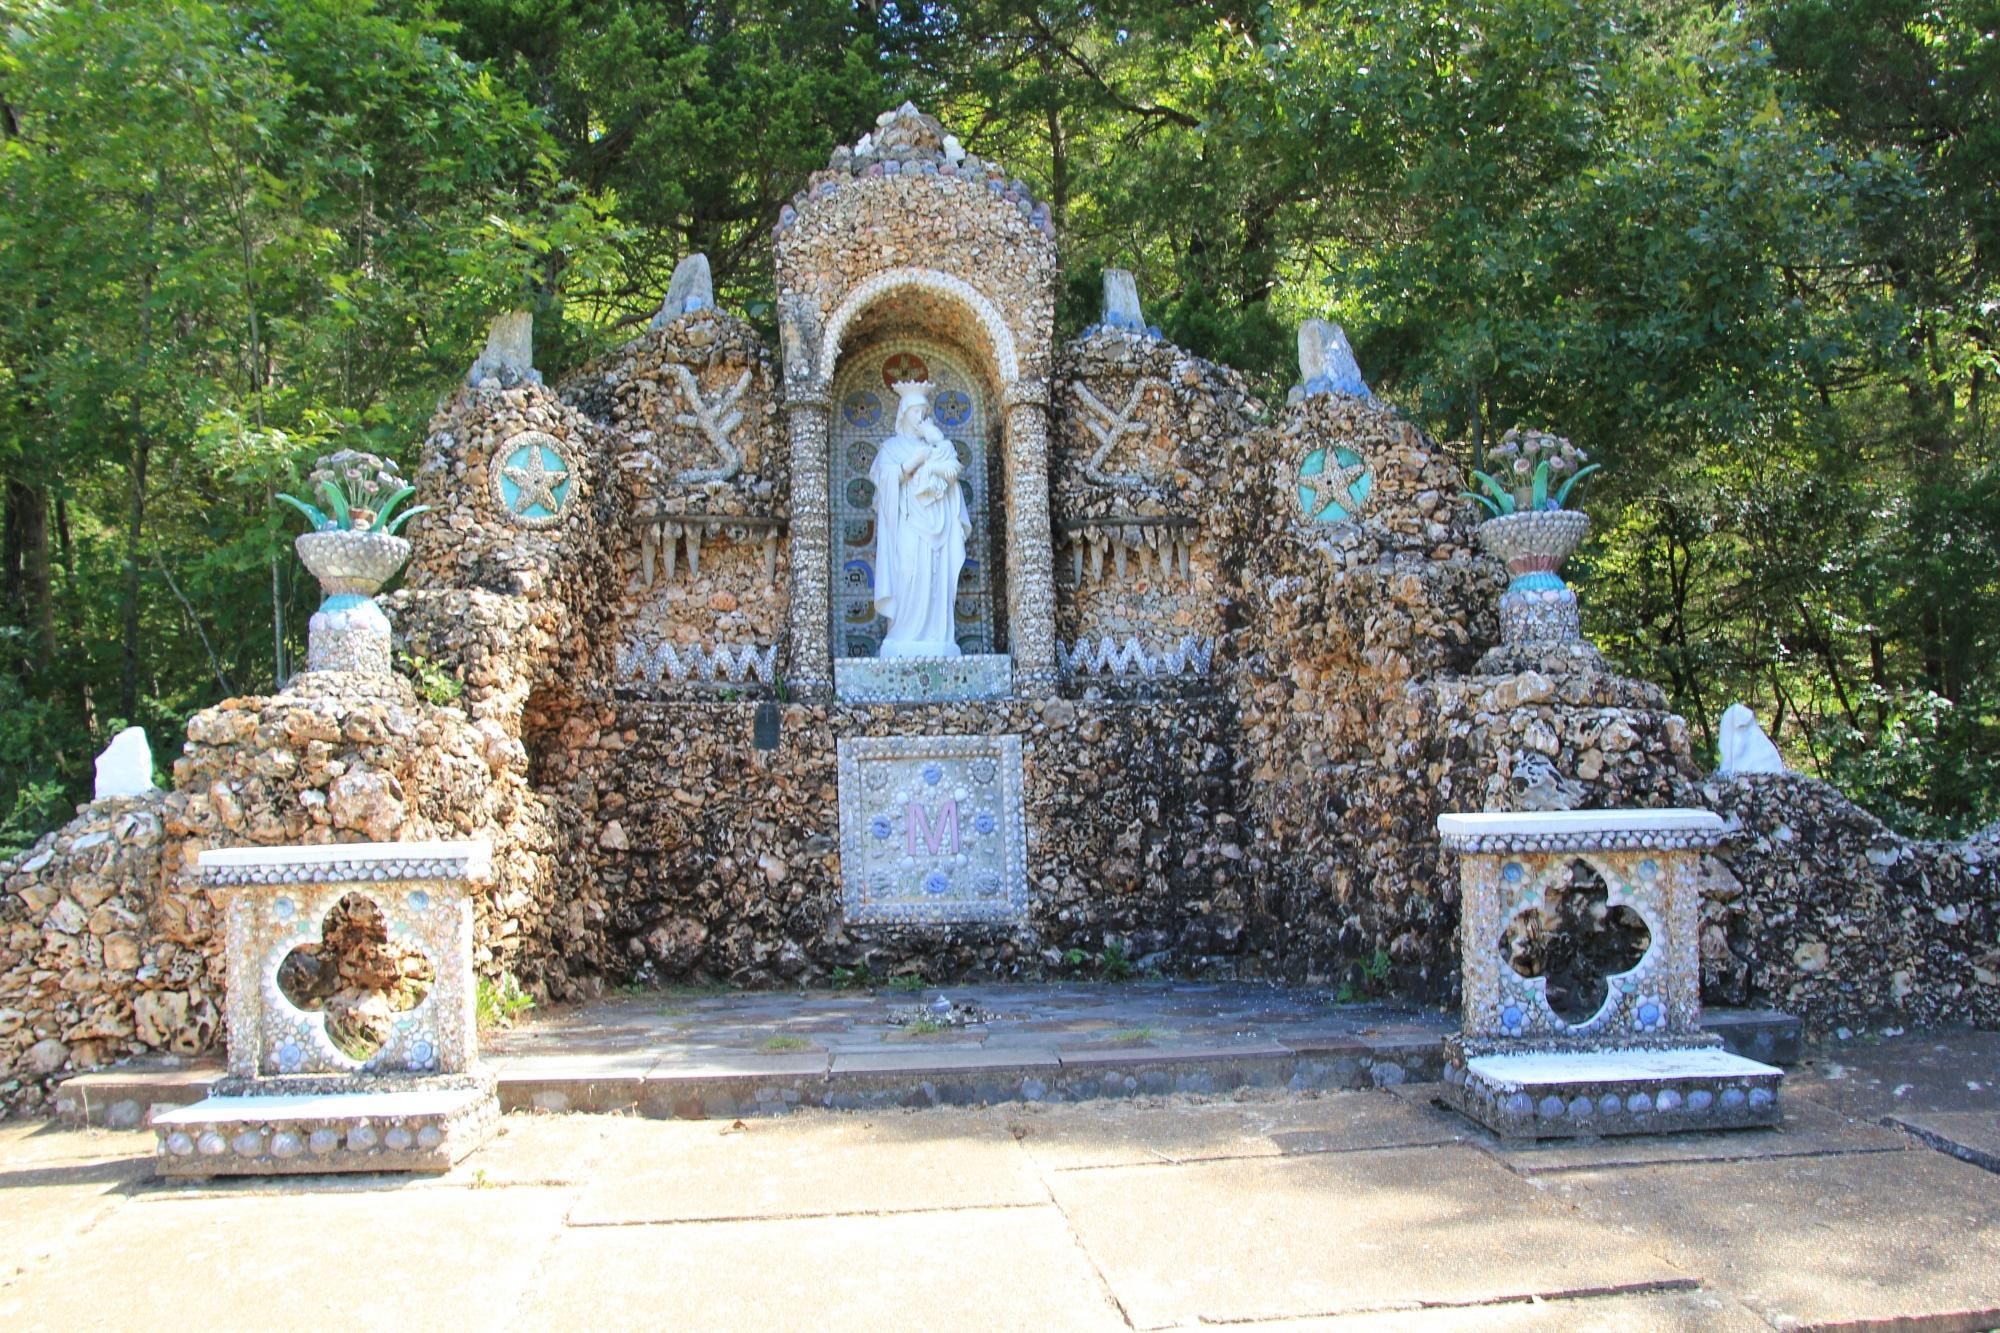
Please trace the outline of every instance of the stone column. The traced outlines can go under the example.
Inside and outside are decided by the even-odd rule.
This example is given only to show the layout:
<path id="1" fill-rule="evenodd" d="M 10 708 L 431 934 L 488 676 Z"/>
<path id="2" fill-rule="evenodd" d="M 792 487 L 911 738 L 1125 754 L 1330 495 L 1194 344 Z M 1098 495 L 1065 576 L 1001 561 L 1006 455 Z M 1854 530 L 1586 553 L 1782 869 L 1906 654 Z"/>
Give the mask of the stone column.
<path id="1" fill-rule="evenodd" d="M 830 570 L 829 434 L 831 399 L 825 391 L 808 385 L 789 386 L 786 397 L 791 469 L 789 655 L 786 681 L 793 696 L 801 700 L 822 700 L 832 697 Z"/>
<path id="2" fill-rule="evenodd" d="M 1018 381 L 1006 387 L 1003 397 L 1006 426 L 1009 624 L 1015 691 L 1023 697 L 1041 697 L 1054 693 L 1057 685 L 1053 553 L 1048 477 L 1048 390 L 1042 381 Z"/>

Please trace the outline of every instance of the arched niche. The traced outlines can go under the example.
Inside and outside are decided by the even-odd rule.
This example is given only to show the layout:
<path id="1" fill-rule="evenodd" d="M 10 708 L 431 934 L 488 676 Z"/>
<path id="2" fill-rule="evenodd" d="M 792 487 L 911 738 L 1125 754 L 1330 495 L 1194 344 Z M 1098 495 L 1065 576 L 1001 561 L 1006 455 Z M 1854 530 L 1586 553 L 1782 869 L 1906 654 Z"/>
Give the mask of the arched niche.
<path id="1" fill-rule="evenodd" d="M 873 605 L 875 498 L 870 472 L 878 445 L 893 431 L 897 401 L 895 383 L 919 378 L 933 384 L 933 419 L 958 451 L 971 533 L 956 596 L 956 629 L 960 650 L 969 655 L 1005 652 L 1005 505 L 999 501 L 1003 485 L 1001 412 L 996 387 L 967 350 L 940 339 L 895 332 L 893 322 L 879 332 L 851 339 L 832 380 L 829 464 L 832 653 L 837 658 L 874 657 L 887 627 Z"/>
<path id="2" fill-rule="evenodd" d="M 1012 333 L 997 307 L 966 280 L 932 269 L 894 268 L 867 278 L 846 295 L 827 320 L 815 356 L 812 381 L 821 392 L 829 391 L 845 347 L 885 328 L 940 337 L 967 347 L 983 363 L 997 391 L 1003 391 L 1020 377 L 1020 360 Z"/>
<path id="3" fill-rule="evenodd" d="M 857 283 L 832 309 L 813 343 L 787 346 L 788 361 L 809 359 L 806 374 L 787 365 L 788 409 L 793 447 L 793 609 L 789 679 L 802 694 L 822 693 L 831 687 L 833 658 L 848 655 L 842 621 L 860 592 L 842 546 L 853 545 L 847 526 L 868 508 L 846 493 L 854 465 L 836 449 L 855 442 L 840 401 L 863 376 L 862 361 L 895 344 L 933 348 L 976 400 L 988 457 L 983 505 L 988 541 L 982 587 L 970 590 L 990 607 L 982 650 L 1010 654 L 1016 693 L 1045 693 L 1054 683 L 1053 575 L 1049 536 L 1045 386 L 1021 379 L 1022 357 L 1007 322 L 995 304 L 966 280 L 929 269 L 890 269 Z M 814 507 L 824 519 L 800 521 Z"/>

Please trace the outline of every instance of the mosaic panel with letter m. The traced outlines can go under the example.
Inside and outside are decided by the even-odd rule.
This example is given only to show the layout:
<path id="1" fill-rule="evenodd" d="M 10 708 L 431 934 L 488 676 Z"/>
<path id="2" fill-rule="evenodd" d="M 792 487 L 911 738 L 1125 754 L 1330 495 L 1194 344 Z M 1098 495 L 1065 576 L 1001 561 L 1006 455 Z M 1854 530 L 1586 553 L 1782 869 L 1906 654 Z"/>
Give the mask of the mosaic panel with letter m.
<path id="1" fill-rule="evenodd" d="M 1016 924 L 1027 920 L 1027 882 L 1021 737 L 1008 736 L 845 737 L 837 742 L 843 894 L 846 917 L 852 923 L 938 924 L 980 922 Z"/>

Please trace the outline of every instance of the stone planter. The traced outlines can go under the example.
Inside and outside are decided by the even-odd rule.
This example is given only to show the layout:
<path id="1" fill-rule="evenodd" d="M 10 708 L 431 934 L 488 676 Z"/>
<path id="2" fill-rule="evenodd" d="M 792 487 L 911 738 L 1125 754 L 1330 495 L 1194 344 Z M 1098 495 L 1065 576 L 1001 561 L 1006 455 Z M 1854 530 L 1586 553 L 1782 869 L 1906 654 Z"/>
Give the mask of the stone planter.
<path id="1" fill-rule="evenodd" d="M 1581 641 L 1580 617 L 1575 593 L 1560 578 L 1560 568 L 1588 531 L 1588 517 L 1577 510 L 1544 510 L 1506 515 L 1483 522 L 1477 530 L 1483 548 L 1506 562 L 1512 579 L 1499 601 L 1503 647 L 1522 649 L 1538 649 Z"/>
<path id="2" fill-rule="evenodd" d="M 302 534 L 294 543 L 301 560 L 321 585 L 326 599 L 310 620 L 307 671 L 340 671 L 382 676 L 391 674 L 391 625 L 372 597 L 406 563 L 412 547 L 408 539 L 380 532 L 349 530 L 324 530 Z"/>
<path id="3" fill-rule="evenodd" d="M 327 598 L 345 595 L 372 596 L 400 570 L 411 553 L 411 543 L 405 538 L 381 532 L 350 530 L 328 530 L 305 533 L 295 539 L 295 548 L 302 562 L 320 583 Z"/>

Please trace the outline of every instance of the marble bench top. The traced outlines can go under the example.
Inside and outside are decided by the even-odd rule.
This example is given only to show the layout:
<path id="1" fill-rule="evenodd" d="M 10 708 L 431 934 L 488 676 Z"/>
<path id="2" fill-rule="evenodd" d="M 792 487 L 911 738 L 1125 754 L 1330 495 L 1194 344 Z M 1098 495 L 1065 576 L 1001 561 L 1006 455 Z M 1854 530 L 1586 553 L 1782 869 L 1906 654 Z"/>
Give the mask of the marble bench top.
<path id="1" fill-rule="evenodd" d="M 481 840 L 236 847 L 200 851 L 198 861 L 202 882 L 213 885 L 243 885 L 345 880 L 488 879 L 491 874 L 491 843 Z"/>
<path id="2" fill-rule="evenodd" d="M 1726 827 L 1721 817 L 1710 811 L 1692 808 L 1669 808 L 1443 814 L 1436 819 L 1437 829 L 1447 845 L 1461 851 L 1560 850 L 1633 847 L 1706 848 L 1720 842 Z"/>

